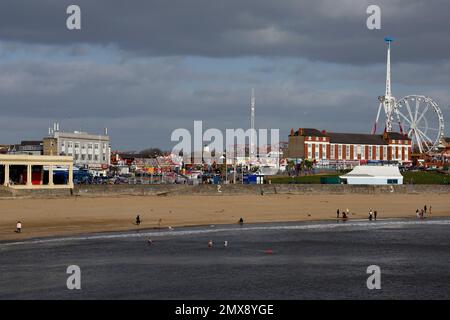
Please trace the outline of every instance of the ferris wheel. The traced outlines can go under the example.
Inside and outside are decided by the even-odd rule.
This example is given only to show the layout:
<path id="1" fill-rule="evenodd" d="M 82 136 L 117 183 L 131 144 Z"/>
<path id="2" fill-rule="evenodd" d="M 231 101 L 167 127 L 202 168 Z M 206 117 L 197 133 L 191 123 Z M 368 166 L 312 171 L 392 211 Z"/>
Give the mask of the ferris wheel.
<path id="1" fill-rule="evenodd" d="M 402 131 L 412 139 L 414 147 L 417 148 L 420 153 L 429 153 L 437 150 L 444 137 L 444 120 L 442 112 L 437 103 L 432 98 L 420 95 L 408 95 L 397 101 L 395 105 L 394 112 L 397 116 L 397 120 L 399 121 L 400 131 Z"/>
<path id="2" fill-rule="evenodd" d="M 390 57 L 391 45 L 394 40 L 390 37 L 386 37 L 385 41 L 387 44 L 387 57 L 386 82 L 385 95 L 379 97 L 379 107 L 372 133 L 376 133 L 381 111 L 384 110 L 385 116 L 385 131 L 390 132 L 394 130 L 393 126 L 397 123 L 399 132 L 406 134 L 412 140 L 415 150 L 421 153 L 432 153 L 438 151 L 444 139 L 444 120 L 442 112 L 438 105 L 432 98 L 421 95 L 408 95 L 398 100 L 392 95 L 391 86 L 391 61 Z"/>

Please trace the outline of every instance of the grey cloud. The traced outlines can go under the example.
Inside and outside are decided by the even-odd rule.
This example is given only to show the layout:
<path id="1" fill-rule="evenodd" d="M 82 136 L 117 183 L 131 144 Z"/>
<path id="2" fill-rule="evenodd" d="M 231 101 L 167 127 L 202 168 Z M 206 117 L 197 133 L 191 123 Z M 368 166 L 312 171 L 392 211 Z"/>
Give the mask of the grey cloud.
<path id="1" fill-rule="evenodd" d="M 408 0 L 381 0 L 376 2 L 382 8 L 382 30 L 373 32 L 366 28 L 366 7 L 374 1 L 344 0 L 307 0 L 303 1 L 241 0 L 214 1 L 204 0 L 141 0 L 130 3 L 118 0 L 79 0 L 75 2 L 82 7 L 82 31 L 69 32 L 65 27 L 65 8 L 74 1 L 64 0 L 60 1 L 48 0 L 33 1 L 27 0 L 3 0 L 0 5 L 0 39 L 19 42 L 58 45 L 78 45 L 84 43 L 98 45 L 113 45 L 133 55 L 156 56 L 186 55 L 216 57 L 260 56 L 266 57 L 277 56 L 304 57 L 313 60 L 347 63 L 361 63 L 376 62 L 384 51 L 382 39 L 386 34 L 394 35 L 398 40 L 398 59 L 404 61 L 419 61 L 448 59 L 450 20 L 448 16 L 450 4 L 447 0 L 412 1 Z"/>

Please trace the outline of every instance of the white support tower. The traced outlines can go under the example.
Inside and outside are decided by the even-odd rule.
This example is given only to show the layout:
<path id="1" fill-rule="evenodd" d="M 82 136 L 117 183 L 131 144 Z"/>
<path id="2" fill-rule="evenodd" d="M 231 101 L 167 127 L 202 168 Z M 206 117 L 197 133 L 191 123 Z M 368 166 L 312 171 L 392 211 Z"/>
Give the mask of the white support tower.
<path id="1" fill-rule="evenodd" d="M 255 143 L 256 139 L 255 122 L 255 97 L 254 88 L 252 88 L 251 96 L 250 111 L 251 115 L 250 116 L 250 122 L 251 131 L 250 135 L 249 154 L 250 162 L 253 162 L 255 158 L 256 154 L 256 148 Z"/>
<path id="2" fill-rule="evenodd" d="M 391 63 L 390 54 L 391 44 L 393 40 L 391 37 L 386 37 L 385 40 L 388 46 L 387 51 L 387 61 L 386 78 L 386 82 L 385 95 L 377 98 L 380 102 L 375 123 L 371 134 L 375 134 L 377 130 L 378 122 L 380 115 L 382 107 L 385 113 L 385 131 L 390 132 L 392 131 L 392 125 L 393 119 L 396 103 L 396 98 L 392 95 L 391 86 Z M 401 125 L 400 130 L 402 131 Z"/>

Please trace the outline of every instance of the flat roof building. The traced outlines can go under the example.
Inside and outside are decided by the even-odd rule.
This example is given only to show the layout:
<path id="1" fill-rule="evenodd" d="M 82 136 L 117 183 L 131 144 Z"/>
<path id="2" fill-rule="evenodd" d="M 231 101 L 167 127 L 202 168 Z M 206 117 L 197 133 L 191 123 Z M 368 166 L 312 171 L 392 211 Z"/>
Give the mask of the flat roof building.
<path id="1" fill-rule="evenodd" d="M 50 189 L 73 188 L 73 162 L 72 157 L 66 156 L 50 156 L 36 155 L 14 154 L 0 154 L 0 185 L 16 189 Z"/>
<path id="2" fill-rule="evenodd" d="M 78 167 L 83 167 L 91 169 L 104 170 L 108 168 L 110 164 L 110 139 L 106 128 L 104 134 L 92 134 L 85 132 L 78 131 L 70 132 L 65 132 L 59 131 L 59 124 L 56 123 L 53 128 L 49 130 L 49 136 L 44 139 L 44 155 L 64 155 L 73 157 L 74 164 Z"/>

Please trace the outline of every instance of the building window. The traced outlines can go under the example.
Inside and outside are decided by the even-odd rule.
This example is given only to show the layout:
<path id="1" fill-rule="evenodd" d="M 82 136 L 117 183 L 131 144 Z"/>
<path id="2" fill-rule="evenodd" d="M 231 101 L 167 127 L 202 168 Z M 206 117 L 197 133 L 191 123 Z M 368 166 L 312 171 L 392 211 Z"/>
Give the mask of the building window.
<path id="1" fill-rule="evenodd" d="M 319 141 L 319 137 L 316 137 L 316 141 Z"/>
<path id="2" fill-rule="evenodd" d="M 79 142 L 75 142 L 75 148 L 78 149 L 79 149 L 80 145 L 80 143 Z"/>
<path id="3" fill-rule="evenodd" d="M 322 146 L 322 159 L 325 159 L 323 160 L 327 159 L 327 151 L 326 153 L 327 149 L 327 147 L 324 143 Z"/>
<path id="4" fill-rule="evenodd" d="M 355 145 L 353 147 L 353 154 L 354 160 L 357 160 L 358 158 L 358 154 L 357 149 L 358 151 L 358 147 L 359 146 Z"/>
<path id="5" fill-rule="evenodd" d="M 336 152 L 334 148 L 334 144 L 331 144 L 330 147 L 330 154 L 331 152 L 330 157 L 330 159 L 334 159 L 335 152 Z"/>
<path id="6" fill-rule="evenodd" d="M 107 156 L 103 155 L 103 161 L 106 161 L 106 157 Z"/>
<path id="7" fill-rule="evenodd" d="M 84 154 L 81 155 L 81 160 L 84 160 L 82 161 L 86 160 L 86 155 Z"/>
<path id="8" fill-rule="evenodd" d="M 86 147 L 86 145 L 85 144 L 81 144 L 81 149 L 85 149 Z"/>
<path id="9" fill-rule="evenodd" d="M 365 150 L 366 146 L 359 146 L 359 154 L 361 155 L 361 159 L 364 160 L 365 158 Z"/>
<path id="10" fill-rule="evenodd" d="M 75 154 L 75 160 L 79 160 L 79 155 L 77 154 Z"/>
<path id="11" fill-rule="evenodd" d="M 350 145 L 346 145 L 346 159 L 350 159 Z"/>
<path id="12" fill-rule="evenodd" d="M 91 143 L 88 144 L 88 149 L 92 149 L 93 148 L 93 144 Z"/>
<path id="13" fill-rule="evenodd" d="M 342 159 L 342 145 L 338 145 L 338 158 L 341 159 Z"/>
<path id="14" fill-rule="evenodd" d="M 398 184 L 398 179 L 388 179 L 387 182 L 389 184 Z"/>
<path id="15" fill-rule="evenodd" d="M 373 149 L 372 146 L 368 146 L 368 160 L 372 160 L 373 158 L 373 151 L 372 153 Z"/>
<path id="16" fill-rule="evenodd" d="M 396 150 L 397 152 L 396 146 L 392 146 L 392 160 L 395 160 L 396 158 Z"/>
<path id="17" fill-rule="evenodd" d="M 94 144 L 94 149 L 97 150 L 99 149 L 99 144 L 95 143 L 97 144 Z"/>
<path id="18" fill-rule="evenodd" d="M 88 160 L 91 161 L 92 159 L 92 154 L 88 154 Z"/>
<path id="19" fill-rule="evenodd" d="M 383 146 L 383 159 L 386 160 L 387 160 L 387 146 Z"/>
<path id="20" fill-rule="evenodd" d="M 308 148 L 308 159 L 311 159 L 312 157 L 312 144 L 307 144 Z"/>
<path id="21" fill-rule="evenodd" d="M 380 158 L 380 147 L 378 146 L 376 146 L 376 160 L 379 160 Z"/>
<path id="22" fill-rule="evenodd" d="M 94 160 L 97 161 L 98 161 L 98 155 L 94 155 Z"/>
<path id="23" fill-rule="evenodd" d="M 315 159 L 319 159 L 319 149 L 320 145 L 318 144 L 316 144 L 315 147 Z"/>

